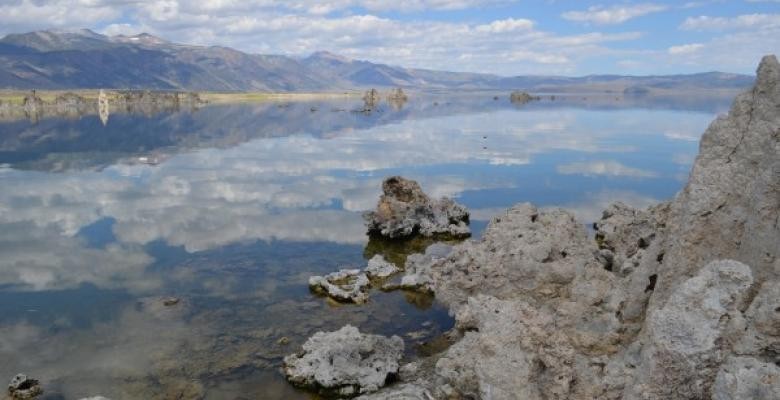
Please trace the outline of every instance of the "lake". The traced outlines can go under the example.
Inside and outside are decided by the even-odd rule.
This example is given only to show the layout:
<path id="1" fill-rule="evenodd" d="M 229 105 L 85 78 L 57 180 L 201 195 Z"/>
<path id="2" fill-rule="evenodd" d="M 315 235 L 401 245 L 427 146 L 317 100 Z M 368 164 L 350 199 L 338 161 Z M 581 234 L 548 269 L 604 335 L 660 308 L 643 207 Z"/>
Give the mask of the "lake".
<path id="1" fill-rule="evenodd" d="M 437 338 L 454 324 L 444 308 L 429 297 L 400 292 L 372 292 L 368 305 L 338 305 L 308 292 L 308 276 L 328 273 L 343 266 L 362 267 L 372 254 L 400 250 L 368 242 L 361 214 L 377 205 L 382 178 L 398 174 L 418 181 L 430 196 L 451 196 L 470 209 L 473 235 L 477 238 L 491 217 L 519 201 L 571 209 L 585 225 L 594 222 L 608 204 L 618 201 L 642 207 L 673 197 L 685 182 L 698 148 L 699 136 L 716 114 L 727 110 L 732 97 L 640 99 L 605 96 L 558 96 L 520 106 L 477 92 L 469 95 L 419 95 L 400 108 L 384 105 L 372 113 L 354 112 L 362 106 L 358 99 L 233 105 L 211 105 L 195 110 L 144 115 L 114 114 L 104 124 L 98 116 L 0 121 L 0 380 L 22 372 L 41 380 L 48 399 L 70 399 L 100 395 L 111 398 L 310 399 L 312 395 L 288 385 L 279 371 L 282 356 L 295 352 L 308 336 L 319 330 L 335 330 L 348 323 L 366 332 L 403 336 L 407 361 L 436 350 Z"/>

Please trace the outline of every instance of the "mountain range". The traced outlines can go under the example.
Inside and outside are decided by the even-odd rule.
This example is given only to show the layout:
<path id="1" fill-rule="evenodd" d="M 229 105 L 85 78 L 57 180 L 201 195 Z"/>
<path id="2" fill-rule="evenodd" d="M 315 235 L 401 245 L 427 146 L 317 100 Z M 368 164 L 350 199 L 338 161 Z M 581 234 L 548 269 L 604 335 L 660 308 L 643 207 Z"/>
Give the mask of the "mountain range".
<path id="1" fill-rule="evenodd" d="M 631 94 L 643 94 L 653 91 L 715 89 L 741 89 L 751 86 L 754 76 L 714 72 L 683 75 L 655 76 L 595 75 L 580 77 L 542 76 L 500 76 L 492 74 L 452 72 L 407 68 L 346 58 L 329 52 L 317 52 L 305 58 L 276 55 L 251 54 L 221 46 L 198 46 L 174 43 L 149 34 L 107 36 L 83 29 L 75 31 L 50 30 L 8 35 L 0 39 L 0 89 L 79 89 L 98 88 L 221 91 L 266 91 L 285 92 L 346 90 L 373 87 L 398 87 L 434 90 L 510 90 L 519 89 L 540 92 L 611 92 L 620 91 Z"/>

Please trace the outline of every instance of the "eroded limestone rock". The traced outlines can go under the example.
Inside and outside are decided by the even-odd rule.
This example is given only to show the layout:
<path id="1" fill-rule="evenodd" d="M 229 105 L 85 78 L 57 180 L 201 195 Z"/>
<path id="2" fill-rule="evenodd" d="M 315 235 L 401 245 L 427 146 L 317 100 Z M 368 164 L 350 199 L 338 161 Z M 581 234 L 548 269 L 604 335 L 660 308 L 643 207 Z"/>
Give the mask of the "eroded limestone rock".
<path id="1" fill-rule="evenodd" d="M 309 286 L 314 292 L 326 295 L 335 300 L 340 302 L 355 303 L 359 304 L 368 301 L 368 290 L 370 287 L 370 282 L 365 273 L 358 269 L 343 269 L 324 276 L 313 276 L 309 278 Z"/>
<path id="2" fill-rule="evenodd" d="M 453 237 L 466 237 L 471 234 L 468 226 L 469 214 L 464 207 L 447 198 L 435 200 L 431 199 L 423 192 L 418 183 L 398 176 L 386 178 L 382 185 L 383 194 L 380 198 L 376 211 L 367 212 L 364 216 L 370 234 L 391 238 L 403 238 L 419 234 L 423 236 L 446 235 Z"/>
<path id="3" fill-rule="evenodd" d="M 381 255 L 376 255 L 368 261 L 367 267 L 364 270 L 365 274 L 371 279 L 383 279 L 387 278 L 401 270 L 393 264 L 385 260 L 385 258 Z"/>
<path id="4" fill-rule="evenodd" d="M 302 352 L 284 358 L 284 372 L 288 380 L 294 384 L 315 389 L 326 393 L 347 396 L 373 392 L 395 380 L 404 348 L 403 340 L 399 336 L 388 337 L 360 333 L 358 329 L 349 324 L 337 331 L 328 333 L 320 332 L 315 334 L 304 343 Z"/>
<path id="5" fill-rule="evenodd" d="M 721 367 L 717 375 L 712 392 L 712 400 L 739 400 L 743 399 L 760 400 L 773 400 L 780 397 L 780 367 L 773 363 L 762 362 L 754 358 L 744 357 L 733 357 Z"/>
<path id="6" fill-rule="evenodd" d="M 707 129 L 688 184 L 674 200 L 642 211 L 619 204 L 611 206 L 594 226 L 597 239 L 592 241 L 570 213 L 560 210 L 541 211 L 528 204 L 516 205 L 490 223 L 482 239 L 458 244 L 445 258 L 427 262 L 409 256 L 408 270 L 457 316 L 455 333 L 461 338 L 448 349 L 426 361 L 403 381 L 431 392 L 435 398 L 516 399 L 700 400 L 705 399 L 780 398 L 777 369 L 780 361 L 780 97 L 780 63 L 772 56 L 763 58 L 754 89 L 738 97 L 728 115 L 719 118 Z M 384 392 L 366 398 L 381 398 Z"/>

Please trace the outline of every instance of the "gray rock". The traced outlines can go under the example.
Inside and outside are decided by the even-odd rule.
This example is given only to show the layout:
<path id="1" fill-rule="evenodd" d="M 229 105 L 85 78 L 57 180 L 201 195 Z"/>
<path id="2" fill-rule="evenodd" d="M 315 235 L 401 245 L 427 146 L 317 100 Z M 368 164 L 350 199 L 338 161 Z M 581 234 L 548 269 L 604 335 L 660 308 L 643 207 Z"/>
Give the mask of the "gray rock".
<path id="1" fill-rule="evenodd" d="M 406 273 L 401 280 L 400 288 L 407 290 L 429 293 L 433 293 L 433 284 L 432 269 L 435 264 L 439 263 L 449 255 L 453 247 L 445 244 L 436 243 L 425 249 L 425 254 L 413 254 L 407 257 L 405 264 L 405 269 Z"/>
<path id="2" fill-rule="evenodd" d="M 43 390 L 40 385 L 39 381 L 31 378 L 24 374 L 18 374 L 13 377 L 8 386 L 8 394 L 12 400 L 24 400 L 33 399 L 43 394 Z"/>
<path id="3" fill-rule="evenodd" d="M 777 373 L 780 351 L 780 113 L 780 66 L 774 56 L 763 58 L 754 89 L 736 99 L 729 115 L 718 118 L 706 131 L 688 184 L 674 200 L 640 211 L 618 203 L 609 207 L 594 227 L 597 239 L 592 241 L 570 213 L 562 210 L 540 210 L 528 204 L 516 205 L 489 223 L 482 239 L 458 244 L 445 258 L 432 260 L 420 255 L 410 256 L 406 266 L 410 283 L 433 291 L 456 317 L 455 342 L 448 350 L 417 363 L 419 367 L 403 377 L 405 382 L 430 390 L 436 398 L 523 399 L 695 400 L 699 399 L 780 398 Z"/>
<path id="4" fill-rule="evenodd" d="M 740 309 L 753 281 L 750 267 L 737 261 L 723 260 L 710 263 L 696 276 L 682 283 L 674 292 L 664 307 L 654 311 L 646 321 L 648 344 L 642 349 L 641 362 L 636 371 L 636 384 L 631 387 L 630 395 L 636 398 L 670 399 L 686 399 L 707 398 L 719 367 L 730 351 L 729 344 L 734 342 L 744 330 L 744 323 Z"/>
<path id="5" fill-rule="evenodd" d="M 385 260 L 385 258 L 381 255 L 376 255 L 368 261 L 367 267 L 364 270 L 365 274 L 371 279 L 383 279 L 387 278 L 401 270 L 393 264 Z"/>
<path id="6" fill-rule="evenodd" d="M 297 385 L 317 389 L 326 393 L 347 396 L 373 392 L 394 380 L 399 368 L 399 362 L 403 354 L 404 344 L 400 337 L 394 336 L 389 338 L 377 335 L 361 334 L 357 328 L 347 325 L 337 331 L 328 333 L 318 332 L 305 342 L 301 353 L 284 357 L 284 373 L 289 381 Z"/>
<path id="7" fill-rule="evenodd" d="M 775 400 L 780 398 L 780 367 L 772 363 L 762 362 L 754 358 L 742 357 L 733 357 L 723 364 L 718 373 L 714 384 L 712 396 L 713 400 L 740 400 L 744 399 L 759 400 Z"/>
<path id="8" fill-rule="evenodd" d="M 521 301 L 504 301 L 488 296 L 471 297 L 459 311 L 457 317 L 457 328 L 465 332 L 463 338 L 447 350 L 436 364 L 436 374 L 439 378 L 437 393 L 440 399 L 455 394 L 461 398 L 475 398 L 495 400 L 569 398 L 574 380 L 572 365 L 573 350 L 565 336 L 555 328 L 554 318 Z"/>
<path id="9" fill-rule="evenodd" d="M 537 299 L 561 297 L 574 276 L 588 264 L 596 265 L 597 261 L 593 255 L 596 247 L 588 238 L 586 230 L 570 212 L 562 210 L 539 211 L 536 207 L 526 203 L 517 205 L 492 220 L 479 241 L 469 241 L 456 246 L 443 263 L 431 269 L 434 291 L 438 299 L 450 306 L 465 302 L 468 297 L 477 294 L 486 294 L 502 299 L 511 299 L 524 295 Z"/>
<path id="10" fill-rule="evenodd" d="M 360 396 L 355 400 L 434 400 L 434 398 L 431 394 L 425 387 L 419 386 L 413 383 L 407 383 L 388 388 L 388 389 L 381 392 Z"/>
<path id="11" fill-rule="evenodd" d="M 402 238 L 417 235 L 428 236 L 445 235 L 458 238 L 470 236 L 470 231 L 468 226 L 469 214 L 464 207 L 447 198 L 435 200 L 431 199 L 423 192 L 418 183 L 398 176 L 386 178 L 382 184 L 383 192 L 375 211 L 365 213 L 364 217 L 370 234 L 390 238 Z"/>
<path id="12" fill-rule="evenodd" d="M 370 287 L 370 282 L 365 273 L 358 269 L 343 269 L 324 276 L 313 276 L 309 278 L 309 288 L 315 292 L 326 295 L 335 300 L 340 302 L 355 303 L 360 304 L 368 301 L 368 290 Z"/>
<path id="13" fill-rule="evenodd" d="M 696 274 L 697 270 L 713 260 L 726 258 L 740 261 L 750 266 L 757 281 L 780 278 L 780 146 L 780 65 L 774 56 L 766 56 L 761 60 L 754 89 L 737 97 L 728 114 L 717 118 L 708 128 L 701 139 L 700 149 L 687 184 L 672 203 L 666 236 L 666 252 L 663 266 L 659 272 L 659 287 L 655 301 L 665 301 L 678 283 Z"/>

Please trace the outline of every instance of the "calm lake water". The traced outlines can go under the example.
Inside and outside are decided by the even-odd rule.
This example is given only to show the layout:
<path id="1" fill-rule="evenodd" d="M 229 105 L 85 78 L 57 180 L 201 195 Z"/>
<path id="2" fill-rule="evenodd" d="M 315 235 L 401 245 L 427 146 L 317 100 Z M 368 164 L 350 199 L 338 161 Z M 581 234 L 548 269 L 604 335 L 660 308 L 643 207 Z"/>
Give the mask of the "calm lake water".
<path id="1" fill-rule="evenodd" d="M 310 293 L 305 283 L 310 275 L 330 272 L 342 266 L 362 267 L 371 254 L 388 250 L 366 239 L 361 213 L 376 206 L 383 177 L 398 174 L 415 179 L 433 196 L 452 196 L 472 210 L 472 227 L 477 237 L 491 216 L 518 202 L 570 208 L 585 224 L 596 220 L 605 206 L 617 200 L 641 207 L 672 197 L 686 180 L 702 132 L 717 113 L 727 110 L 731 98 L 637 100 L 602 98 L 559 98 L 515 107 L 503 96 L 417 97 L 400 109 L 385 106 L 370 115 L 350 111 L 359 108 L 358 100 L 250 105 L 210 106 L 194 111 L 148 115 L 111 115 L 105 126 L 97 116 L 0 123 L 0 381 L 22 371 L 41 380 L 48 399 L 71 399 L 99 395 L 111 398 L 307 399 L 313 396 L 289 386 L 278 371 L 283 356 L 297 350 L 306 338 L 318 330 L 336 330 L 348 322 L 366 332 L 403 335 L 409 360 L 432 351 L 428 343 L 452 326 L 452 319 L 433 299 L 396 292 L 374 292 L 366 306 L 338 306 Z M 181 300 L 167 307 L 162 300 L 171 295 Z"/>

